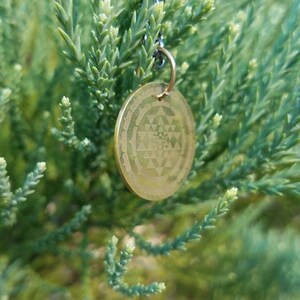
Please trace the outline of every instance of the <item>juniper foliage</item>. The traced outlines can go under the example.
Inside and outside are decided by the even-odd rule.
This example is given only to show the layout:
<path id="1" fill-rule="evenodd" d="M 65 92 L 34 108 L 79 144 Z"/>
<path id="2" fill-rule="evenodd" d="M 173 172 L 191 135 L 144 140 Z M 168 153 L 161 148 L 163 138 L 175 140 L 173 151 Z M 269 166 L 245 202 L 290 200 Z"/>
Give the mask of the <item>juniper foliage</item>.
<path id="1" fill-rule="evenodd" d="M 0 267 L 0 297 L 4 299 L 20 299 L 56 297 L 77 299 L 116 299 L 150 295 L 159 299 L 174 298 L 174 292 L 183 299 L 204 296 L 208 299 L 231 299 L 241 297 L 245 299 L 293 299 L 299 295 L 299 224 L 300 168 L 299 159 L 300 105 L 300 1 L 248 0 L 190 0 L 184 1 L 118 0 L 2 0 L 0 4 Z M 166 48 L 173 53 L 177 63 L 177 87 L 191 106 L 196 122 L 196 156 L 187 181 L 173 197 L 152 204 L 130 194 L 117 171 L 113 155 L 113 133 L 118 111 L 129 94 L 140 85 L 152 81 L 168 81 L 168 65 L 157 69 L 154 54 L 158 46 L 157 39 L 162 34 Z M 271 204 L 264 210 L 253 208 L 262 221 L 258 221 L 243 207 L 268 200 Z M 165 278 L 171 283 L 162 294 Z M 137 249 L 127 243 L 130 235 Z M 115 235 L 123 238 L 125 243 L 116 241 Z M 238 192 L 240 200 L 232 203 Z M 115 258 L 120 245 L 120 258 Z M 216 226 L 212 233 L 205 231 Z M 185 292 L 177 292 L 182 285 Z M 162 255 L 155 260 L 151 255 Z M 275 248 L 279 239 L 281 247 Z"/>

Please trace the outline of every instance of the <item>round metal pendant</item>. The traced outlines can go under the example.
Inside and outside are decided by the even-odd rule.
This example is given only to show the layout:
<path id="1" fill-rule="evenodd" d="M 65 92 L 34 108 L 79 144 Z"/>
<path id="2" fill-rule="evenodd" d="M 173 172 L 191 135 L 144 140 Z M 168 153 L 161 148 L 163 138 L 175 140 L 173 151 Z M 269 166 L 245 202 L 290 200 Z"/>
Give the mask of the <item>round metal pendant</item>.
<path id="1" fill-rule="evenodd" d="M 195 128 L 193 116 L 189 107 L 182 95 L 174 87 L 169 95 L 158 101 L 157 96 L 166 89 L 166 84 L 160 83 L 149 83 L 140 88 L 128 97 L 119 113 L 115 129 L 115 158 L 121 174 L 130 190 L 142 198 L 149 200 L 159 200 L 164 199 L 174 194 L 180 187 L 190 170 L 193 161 L 195 149 Z"/>

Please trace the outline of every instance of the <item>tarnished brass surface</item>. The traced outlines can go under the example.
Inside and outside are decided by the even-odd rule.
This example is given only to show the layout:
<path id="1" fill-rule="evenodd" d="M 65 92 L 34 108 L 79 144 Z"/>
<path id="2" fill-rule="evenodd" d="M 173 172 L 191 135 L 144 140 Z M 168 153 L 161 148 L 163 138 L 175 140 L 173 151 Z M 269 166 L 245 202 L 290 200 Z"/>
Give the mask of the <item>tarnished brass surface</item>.
<path id="1" fill-rule="evenodd" d="M 149 83 L 140 88 L 128 97 L 120 111 L 115 128 L 115 158 L 121 174 L 130 190 L 142 198 L 149 200 L 159 200 L 164 199 L 174 194 L 180 187 L 190 170 L 193 161 L 195 149 L 195 128 L 193 116 L 189 107 L 182 95 L 174 87 L 169 95 L 158 101 L 157 96 L 165 90 L 167 85 L 160 83 Z"/>

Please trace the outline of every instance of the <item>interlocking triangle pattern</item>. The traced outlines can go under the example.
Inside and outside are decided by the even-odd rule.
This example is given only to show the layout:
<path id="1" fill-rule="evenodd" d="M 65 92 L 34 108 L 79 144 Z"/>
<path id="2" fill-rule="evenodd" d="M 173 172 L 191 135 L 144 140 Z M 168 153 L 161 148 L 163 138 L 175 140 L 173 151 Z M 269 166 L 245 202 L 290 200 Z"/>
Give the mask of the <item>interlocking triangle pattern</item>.
<path id="1" fill-rule="evenodd" d="M 173 116 L 167 115 L 163 107 L 160 107 L 156 114 L 147 115 L 144 124 L 139 123 L 139 128 L 137 132 L 137 148 L 138 156 L 146 161 L 145 166 L 146 168 L 155 170 L 158 176 L 162 176 L 164 169 L 174 167 L 178 159 L 181 149 L 181 130 Z"/>

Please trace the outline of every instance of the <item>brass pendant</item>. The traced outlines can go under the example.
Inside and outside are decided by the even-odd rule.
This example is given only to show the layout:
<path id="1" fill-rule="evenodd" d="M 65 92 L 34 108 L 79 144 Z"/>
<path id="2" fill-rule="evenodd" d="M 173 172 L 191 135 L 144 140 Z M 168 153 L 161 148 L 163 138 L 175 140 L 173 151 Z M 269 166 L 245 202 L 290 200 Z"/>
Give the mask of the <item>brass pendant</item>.
<path id="1" fill-rule="evenodd" d="M 120 111 L 115 128 L 115 156 L 118 167 L 127 185 L 131 191 L 140 197 L 149 200 L 159 200 L 164 199 L 172 195 L 178 190 L 188 174 L 192 165 L 195 149 L 195 127 L 192 113 L 187 103 L 182 95 L 172 86 L 161 83 L 150 83 L 141 87 L 128 97 Z"/>

